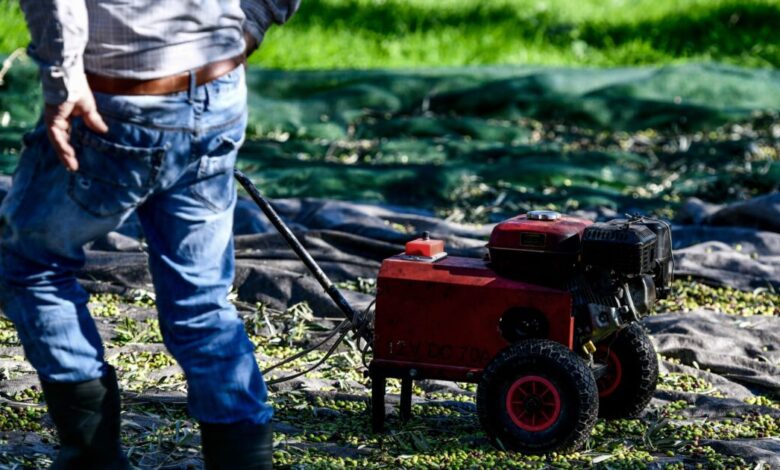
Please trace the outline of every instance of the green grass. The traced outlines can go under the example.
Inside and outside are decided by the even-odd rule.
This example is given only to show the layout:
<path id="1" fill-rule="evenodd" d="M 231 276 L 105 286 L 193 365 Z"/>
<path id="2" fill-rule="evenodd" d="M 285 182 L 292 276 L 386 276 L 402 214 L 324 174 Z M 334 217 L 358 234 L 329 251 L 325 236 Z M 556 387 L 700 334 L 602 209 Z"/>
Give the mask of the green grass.
<path id="1" fill-rule="evenodd" d="M 301 10 L 288 25 L 271 30 L 261 51 L 251 59 L 251 63 L 286 69 L 315 68 L 362 68 L 518 64 L 614 66 L 710 60 L 749 66 L 780 67 L 780 3 L 774 0 L 494 0 L 488 2 L 473 0 L 304 0 Z M 0 0 L 0 53 L 26 46 L 28 39 L 17 0 Z"/>

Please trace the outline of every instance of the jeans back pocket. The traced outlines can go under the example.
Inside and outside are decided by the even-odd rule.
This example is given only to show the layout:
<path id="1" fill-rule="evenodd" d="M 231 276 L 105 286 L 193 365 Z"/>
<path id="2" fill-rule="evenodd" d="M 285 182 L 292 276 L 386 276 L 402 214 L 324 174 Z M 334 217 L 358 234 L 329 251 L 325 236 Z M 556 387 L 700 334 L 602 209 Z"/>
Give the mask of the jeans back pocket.
<path id="1" fill-rule="evenodd" d="M 82 125 L 74 128 L 77 157 L 79 161 L 79 170 L 70 175 L 68 194 L 81 208 L 97 217 L 105 217 L 124 213 L 140 205 L 152 191 L 165 155 L 166 147 L 161 145 L 141 146 L 138 142 L 146 140 L 138 137 L 148 131 L 128 124 L 118 124 L 112 132 L 104 137 L 94 134 Z"/>
<path id="2" fill-rule="evenodd" d="M 233 172 L 238 151 L 243 143 L 244 137 L 243 127 L 239 127 L 216 137 L 216 146 L 208 154 L 201 157 L 198 166 L 196 181 L 188 187 L 195 198 L 215 212 L 222 212 L 231 207 L 236 197 L 236 187 Z"/>

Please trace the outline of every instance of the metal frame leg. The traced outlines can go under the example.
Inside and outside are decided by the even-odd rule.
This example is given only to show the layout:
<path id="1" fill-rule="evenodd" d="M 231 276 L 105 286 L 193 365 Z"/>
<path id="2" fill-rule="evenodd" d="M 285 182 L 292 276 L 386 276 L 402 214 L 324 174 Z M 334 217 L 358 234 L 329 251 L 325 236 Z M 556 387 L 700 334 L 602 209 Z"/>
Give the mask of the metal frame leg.
<path id="1" fill-rule="evenodd" d="M 409 377 L 405 377 L 401 379 L 400 413 L 401 422 L 408 422 L 411 418 L 412 392 L 413 379 Z"/>
<path id="2" fill-rule="evenodd" d="M 371 414 L 372 432 L 379 433 L 384 431 L 385 409 L 385 399 L 386 377 L 379 372 L 375 371 L 372 371 L 371 376 Z"/>

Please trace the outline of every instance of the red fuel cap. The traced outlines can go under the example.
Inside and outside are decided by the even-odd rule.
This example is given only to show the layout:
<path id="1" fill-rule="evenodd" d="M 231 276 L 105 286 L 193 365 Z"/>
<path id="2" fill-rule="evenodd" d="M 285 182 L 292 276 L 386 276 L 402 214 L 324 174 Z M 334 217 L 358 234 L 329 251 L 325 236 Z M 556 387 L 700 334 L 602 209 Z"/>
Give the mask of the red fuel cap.
<path id="1" fill-rule="evenodd" d="M 431 258 L 444 253 L 444 241 L 440 240 L 430 239 L 429 233 L 425 232 L 422 238 L 419 238 L 406 243 L 405 254 L 409 256 L 418 256 Z"/>

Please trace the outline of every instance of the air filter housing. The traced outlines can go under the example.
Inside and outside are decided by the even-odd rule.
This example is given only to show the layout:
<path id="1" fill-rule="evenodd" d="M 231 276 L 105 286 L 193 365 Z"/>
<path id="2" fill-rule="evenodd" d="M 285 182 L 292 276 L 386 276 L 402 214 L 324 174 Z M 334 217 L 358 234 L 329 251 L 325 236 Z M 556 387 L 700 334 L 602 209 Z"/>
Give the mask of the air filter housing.
<path id="1" fill-rule="evenodd" d="M 620 219 L 616 219 L 605 223 L 595 223 L 584 230 L 582 241 L 582 263 L 586 265 L 612 270 L 618 273 L 628 275 L 653 274 L 656 258 L 657 235 L 652 228 L 643 223 Z"/>

